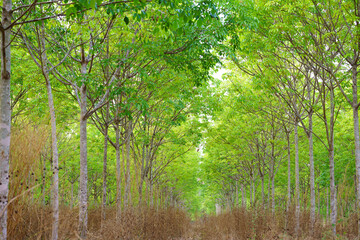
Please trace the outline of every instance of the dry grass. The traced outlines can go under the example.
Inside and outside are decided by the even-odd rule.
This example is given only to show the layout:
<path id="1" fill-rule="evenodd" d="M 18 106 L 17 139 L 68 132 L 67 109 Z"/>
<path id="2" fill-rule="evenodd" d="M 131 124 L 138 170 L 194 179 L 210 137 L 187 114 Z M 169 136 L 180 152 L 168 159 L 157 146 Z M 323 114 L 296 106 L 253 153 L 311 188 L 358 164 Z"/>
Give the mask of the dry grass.
<path id="1" fill-rule="evenodd" d="M 157 210 L 152 209 L 130 210 L 124 211 L 121 218 L 117 221 L 115 215 L 115 209 L 108 209 L 106 219 L 101 229 L 101 213 L 100 209 L 93 209 L 89 211 L 89 228 L 88 239 L 118 239 L 127 240 L 144 239 L 155 240 L 178 239 L 185 235 L 187 230 L 190 226 L 190 219 L 184 212 L 173 208 Z M 29 205 L 22 211 L 22 215 L 15 218 L 17 222 L 18 227 L 17 231 L 12 231 L 9 235 L 9 239 L 50 239 L 51 231 L 51 222 L 49 218 L 51 214 L 51 209 L 47 207 L 38 207 Z M 73 209 L 61 207 L 60 214 L 59 239 L 77 239 L 76 235 L 77 231 L 78 209 Z M 12 215 L 9 220 L 14 219 Z"/>
<path id="2" fill-rule="evenodd" d="M 306 211 L 301 212 L 300 219 L 300 236 L 296 238 L 295 231 L 295 209 L 291 208 L 288 221 L 287 228 L 285 228 L 285 212 L 279 211 L 274 214 L 268 211 L 264 211 L 262 208 L 258 208 L 251 211 L 243 209 L 236 209 L 231 212 L 224 213 L 218 216 L 208 216 L 199 221 L 198 227 L 199 239 L 210 240 L 231 240 L 254 239 L 324 239 L 331 239 L 331 229 L 329 224 L 324 223 L 324 219 L 317 217 L 314 229 L 312 236 L 310 233 L 310 213 Z M 347 219 L 345 224 L 339 224 L 337 227 L 339 239 L 354 239 L 357 233 L 356 226 L 356 216 L 353 215 Z"/>

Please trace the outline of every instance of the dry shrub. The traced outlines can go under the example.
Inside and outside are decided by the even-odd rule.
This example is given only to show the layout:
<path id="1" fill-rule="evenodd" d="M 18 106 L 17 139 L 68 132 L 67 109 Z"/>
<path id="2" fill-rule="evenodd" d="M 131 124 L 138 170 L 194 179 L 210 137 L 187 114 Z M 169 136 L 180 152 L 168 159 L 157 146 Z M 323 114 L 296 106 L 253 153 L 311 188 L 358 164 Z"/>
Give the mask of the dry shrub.
<path id="1" fill-rule="evenodd" d="M 103 226 L 103 231 L 96 233 L 96 229 L 90 226 L 90 232 L 95 231 L 93 235 L 94 239 L 126 239 L 130 240 L 135 239 L 146 239 L 150 240 L 175 239 L 183 236 L 190 225 L 190 218 L 183 211 L 173 208 L 157 210 L 149 208 L 140 208 L 138 209 L 129 209 L 123 212 L 120 219 L 117 221 L 114 213 L 108 218 Z"/>
<path id="2" fill-rule="evenodd" d="M 210 239 L 208 240 L 217 239 L 248 239 L 254 237 L 253 225 L 254 217 L 250 212 L 244 209 L 236 209 L 231 212 L 227 212 L 219 215 L 220 216 L 209 216 L 204 218 L 200 227 L 199 228 L 201 239 Z"/>
<path id="3" fill-rule="evenodd" d="M 286 213 L 283 211 L 278 211 L 273 214 L 271 211 L 267 211 L 262 208 L 255 208 L 251 210 L 240 209 L 236 209 L 231 212 L 224 213 L 218 216 L 210 216 L 206 217 L 201 221 L 201 225 L 199 228 L 201 239 L 211 240 L 224 239 L 242 240 L 243 239 L 295 239 L 295 208 L 291 207 L 287 224 L 285 228 L 286 218 Z M 321 239 L 327 236 L 326 232 L 330 229 L 328 225 L 324 225 L 322 219 L 318 217 L 315 224 L 313 235 L 310 237 L 310 215 L 308 211 L 304 211 L 300 213 L 300 239 Z"/>
<path id="4" fill-rule="evenodd" d="M 356 213 L 352 213 L 349 217 L 345 218 L 345 217 L 339 219 L 337 226 L 337 230 L 338 234 L 339 234 L 346 237 L 348 239 L 357 239 L 358 229 L 358 221 L 357 223 L 358 218 Z"/>
<path id="5" fill-rule="evenodd" d="M 33 214 L 36 209 L 30 209 L 29 206 L 30 202 L 35 205 L 36 198 L 34 197 L 34 193 L 40 185 L 42 168 L 40 161 L 40 155 L 44 150 L 49 134 L 49 128 L 45 125 L 37 125 L 33 126 L 29 124 L 23 124 L 23 125 L 13 128 L 11 134 L 10 159 L 9 192 L 10 203 L 8 209 L 8 231 L 9 239 L 24 239 L 17 236 L 23 231 L 28 231 L 28 236 L 35 234 L 30 228 L 38 229 L 37 231 L 42 228 L 43 217 L 37 213 L 36 211 L 34 217 L 29 214 Z"/>
<path id="6" fill-rule="evenodd" d="M 109 239 L 134 240 L 138 239 L 157 240 L 179 239 L 186 234 L 187 229 L 190 227 L 190 220 L 186 213 L 177 209 L 171 208 L 159 210 L 149 209 L 129 209 L 123 212 L 121 218 L 117 222 L 114 208 L 108 209 L 106 213 L 106 220 L 101 224 L 101 209 L 97 208 L 95 209 L 90 209 L 88 217 L 89 223 L 88 239 L 98 240 L 103 239 Z M 50 206 L 30 205 L 23 204 L 22 207 L 25 209 L 16 217 L 20 219 L 17 224 L 18 228 L 17 231 L 13 231 L 9 239 L 19 240 L 20 239 L 50 239 L 51 235 L 51 210 Z M 78 208 L 61 207 L 60 211 L 59 234 L 59 239 L 77 239 L 78 215 Z"/>

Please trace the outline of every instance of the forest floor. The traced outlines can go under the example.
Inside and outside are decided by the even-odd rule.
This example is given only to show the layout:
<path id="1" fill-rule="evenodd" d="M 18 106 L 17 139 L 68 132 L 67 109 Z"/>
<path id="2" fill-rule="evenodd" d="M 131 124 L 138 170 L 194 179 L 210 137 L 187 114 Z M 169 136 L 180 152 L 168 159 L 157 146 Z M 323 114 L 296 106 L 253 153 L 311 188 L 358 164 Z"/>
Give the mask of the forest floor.
<path id="1" fill-rule="evenodd" d="M 114 207 L 106 211 L 106 220 L 101 221 L 101 208 L 94 208 L 89 210 L 88 223 L 88 240 L 95 240 L 209 240 L 275 239 L 295 239 L 295 213 L 289 213 L 287 221 L 287 225 L 285 229 L 285 217 L 283 212 L 279 211 L 274 214 L 260 209 L 247 210 L 243 209 L 235 209 L 217 216 L 211 215 L 203 216 L 194 221 L 184 211 L 173 208 L 162 209 L 136 208 L 122 212 L 121 218 L 117 220 Z M 9 240 L 44 239 L 50 239 L 52 226 L 51 217 L 51 209 L 32 205 L 13 205 L 9 210 L 9 223 L 8 228 Z M 74 208 L 63 207 L 60 211 L 59 239 L 80 240 L 77 233 L 78 209 Z M 331 228 L 329 224 L 325 224 L 324 219 L 319 217 L 316 222 L 313 236 L 309 237 L 310 224 L 308 212 L 304 211 L 300 217 L 300 239 L 331 239 Z M 357 232 L 356 215 L 341 219 L 337 226 L 338 234 L 337 239 L 355 239 Z"/>

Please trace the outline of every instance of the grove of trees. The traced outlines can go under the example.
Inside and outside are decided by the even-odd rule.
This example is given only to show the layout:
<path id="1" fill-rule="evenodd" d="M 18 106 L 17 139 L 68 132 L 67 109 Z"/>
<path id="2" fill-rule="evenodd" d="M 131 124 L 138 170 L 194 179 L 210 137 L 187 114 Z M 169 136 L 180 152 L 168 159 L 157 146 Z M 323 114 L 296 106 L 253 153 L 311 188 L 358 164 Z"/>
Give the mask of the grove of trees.
<path id="1" fill-rule="evenodd" d="M 83 0 L 69 1 L 3 0 L 1 12 L 0 161 L 0 239 L 16 239 L 16 229 L 28 221 L 24 208 L 49 210 L 48 222 L 43 229 L 34 229 L 35 235 L 26 238 L 61 239 L 61 229 L 66 219 L 59 216 L 69 209 L 77 214 L 76 238 L 89 240 L 89 222 L 97 221 L 101 231 L 106 232 L 108 220 L 113 218 L 116 224 L 122 224 L 129 211 L 173 207 L 189 213 L 194 219 L 214 213 L 216 205 L 229 212 L 242 208 L 256 215 L 262 211 L 283 216 L 283 231 L 294 238 L 314 236 L 316 225 L 329 226 L 330 237 L 337 239 L 354 218 L 357 225 L 355 237 L 360 237 L 360 153 L 358 79 L 360 60 L 360 2 L 356 0 L 246 1 L 198 0 L 121 1 Z M 301 220 L 305 213 L 309 214 L 308 232 L 304 233 L 304 224 Z M 89 219 L 89 212 L 96 208 L 102 213 L 95 219 Z M 294 234 L 289 227 L 293 218 L 295 225 Z"/>

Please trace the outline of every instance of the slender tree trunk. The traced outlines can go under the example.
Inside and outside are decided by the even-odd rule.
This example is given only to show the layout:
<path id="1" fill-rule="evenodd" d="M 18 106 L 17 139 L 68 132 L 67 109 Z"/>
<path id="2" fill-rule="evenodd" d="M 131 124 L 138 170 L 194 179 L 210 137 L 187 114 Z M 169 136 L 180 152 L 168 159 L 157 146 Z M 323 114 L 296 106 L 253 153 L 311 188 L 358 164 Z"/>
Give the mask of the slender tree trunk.
<path id="1" fill-rule="evenodd" d="M 275 178 L 273 175 L 272 179 L 272 183 L 271 181 L 272 187 L 272 213 L 274 216 L 275 212 L 275 185 L 274 178 Z"/>
<path id="2" fill-rule="evenodd" d="M 287 139 L 287 151 L 288 163 L 287 175 L 288 179 L 287 186 L 287 197 L 286 214 L 286 227 L 287 229 L 287 225 L 289 218 L 289 210 L 291 202 L 291 158 L 290 141 L 290 133 L 288 132 L 286 133 Z"/>
<path id="3" fill-rule="evenodd" d="M 298 139 L 298 131 L 297 127 L 298 123 L 299 122 L 295 121 L 294 128 L 295 148 L 295 203 L 296 207 L 295 218 L 296 223 L 295 224 L 295 232 L 297 237 L 299 236 L 300 226 L 300 196 L 299 177 L 299 158 Z"/>
<path id="4" fill-rule="evenodd" d="M 311 106 L 308 118 L 309 119 L 307 137 L 308 135 L 309 147 L 309 155 L 310 175 L 310 235 L 312 236 L 313 234 L 315 222 L 316 198 L 315 193 L 315 186 L 314 165 L 313 144 L 313 111 L 312 106 Z M 311 99 L 311 94 L 310 83 L 307 84 L 308 98 Z"/>
<path id="5" fill-rule="evenodd" d="M 52 194 L 53 221 L 52 232 L 52 240 L 58 239 L 59 212 L 59 162 L 57 141 L 56 124 L 56 119 L 54 102 L 52 92 L 47 63 L 48 63 L 47 54 L 46 56 L 45 45 L 44 26 L 42 23 L 41 30 L 41 34 L 40 38 L 42 54 L 41 55 L 41 64 L 43 76 L 44 76 L 47 90 L 49 111 L 50 111 L 51 125 L 52 152 L 53 179 Z"/>
<path id="6" fill-rule="evenodd" d="M 44 207 L 46 204 L 45 198 L 47 197 L 45 197 L 46 191 L 46 158 L 47 157 L 43 156 L 43 167 L 42 171 L 43 169 L 42 176 L 42 203 Z"/>
<path id="7" fill-rule="evenodd" d="M 266 207 L 265 206 L 265 200 L 264 185 L 264 171 L 263 174 L 261 176 L 261 192 L 262 204 L 262 208 Z"/>
<path id="8" fill-rule="evenodd" d="M 150 194 L 149 192 L 150 200 L 150 206 L 153 207 L 154 207 L 154 203 L 153 188 L 153 184 L 150 182 L 149 181 L 150 186 L 149 184 L 149 188 Z"/>
<path id="9" fill-rule="evenodd" d="M 1 232 L 0 239 L 7 239 L 7 209 L 9 186 L 9 165 L 10 143 L 11 115 L 10 98 L 11 59 L 11 52 L 10 48 L 11 38 L 11 28 L 5 30 L 1 30 L 1 72 L 0 95 L 0 166 L 0 216 L 0 227 Z M 12 0 L 3 0 L 2 17 L 2 26 L 4 29 L 10 26 L 11 22 Z"/>
<path id="10" fill-rule="evenodd" d="M 46 82 L 47 91 L 48 95 L 48 103 L 50 111 L 51 123 L 51 127 L 52 149 L 52 154 L 53 176 L 52 197 L 53 219 L 52 234 L 52 238 L 53 240 L 58 239 L 59 212 L 59 168 L 58 163 L 59 165 L 58 152 L 57 142 L 56 127 L 56 123 L 54 103 L 51 89 L 50 80 L 51 79 L 47 79 Z"/>
<path id="11" fill-rule="evenodd" d="M 255 208 L 256 200 L 256 193 L 255 195 L 256 191 L 256 185 L 255 176 L 253 176 L 253 180 L 252 185 L 253 185 L 252 189 L 252 193 L 251 193 L 253 196 L 253 205 Z"/>
<path id="12" fill-rule="evenodd" d="M 71 194 L 70 205 L 71 210 L 72 209 L 74 205 L 74 182 L 71 182 Z"/>
<path id="13" fill-rule="evenodd" d="M 249 191 L 250 197 L 250 206 L 253 207 L 253 196 L 252 192 L 253 184 L 253 176 L 251 176 L 251 182 L 249 187 L 250 187 Z"/>
<path id="14" fill-rule="evenodd" d="M 116 217 L 117 221 L 120 219 L 121 215 L 121 167 L 120 148 L 120 128 L 119 123 L 120 122 L 116 121 L 115 132 L 116 130 L 116 181 L 117 185 L 116 200 Z"/>
<path id="15" fill-rule="evenodd" d="M 126 132 L 126 175 L 125 194 L 125 202 L 124 200 L 125 206 L 128 206 L 130 203 L 131 205 L 131 187 L 130 168 L 130 160 L 131 162 L 130 155 L 130 146 L 131 140 L 130 142 L 132 131 L 132 121 L 129 121 L 128 124 Z"/>
<path id="16" fill-rule="evenodd" d="M 143 186 L 145 179 L 145 173 L 147 166 L 145 166 L 145 161 L 147 164 L 148 160 L 148 147 L 147 147 L 144 142 L 143 147 L 143 149 L 141 165 L 140 170 L 140 178 L 138 190 L 139 198 L 139 205 L 143 204 L 142 203 L 143 195 Z"/>
<path id="17" fill-rule="evenodd" d="M 102 224 L 106 217 L 106 211 L 107 193 L 107 159 L 108 141 L 108 126 L 106 122 L 104 132 L 104 147 L 103 166 L 103 178 L 102 205 Z M 107 105 L 107 114 L 106 121 L 108 121 L 108 115 L 109 105 Z"/>
<path id="18" fill-rule="evenodd" d="M 267 200 L 267 209 L 269 210 L 271 207 L 270 199 L 271 191 L 271 171 L 269 171 L 268 178 L 268 182 L 267 189 L 268 187 L 267 191 L 268 189 Z"/>
<path id="19" fill-rule="evenodd" d="M 87 183 L 88 177 L 87 172 L 88 174 L 87 167 L 87 120 L 86 116 L 87 110 L 86 102 L 87 98 L 86 93 L 86 87 L 83 83 L 80 90 L 81 98 L 81 104 L 80 109 L 81 107 L 80 126 L 80 175 L 79 198 L 79 232 L 81 238 L 86 239 L 87 231 L 87 223 L 88 219 L 87 212 L 88 203 L 87 194 Z M 84 67 L 82 64 L 82 68 Z M 86 72 L 86 65 L 85 70 Z M 83 73 L 83 68 L 82 71 Z"/>
<path id="20" fill-rule="evenodd" d="M 246 207 L 245 206 L 245 197 L 244 184 L 242 184 L 241 187 L 242 197 L 242 201 L 241 199 L 242 203 L 240 204 L 242 204 L 242 208 Z"/>
<path id="21" fill-rule="evenodd" d="M 330 201 L 331 207 L 331 221 L 332 227 L 333 237 L 336 238 L 336 233 L 337 211 L 337 198 L 336 194 L 335 177 L 335 173 L 334 152 L 334 119 L 335 115 L 334 110 L 335 112 L 334 101 L 334 90 L 333 87 L 330 91 L 331 116 L 330 117 L 330 126 L 329 133 L 330 131 L 329 152 L 329 156 L 330 178 L 330 185 L 331 197 Z"/>
<path id="22" fill-rule="evenodd" d="M 359 124 L 358 105 L 357 107 L 358 102 L 357 75 L 357 67 L 353 65 L 352 72 L 352 102 L 353 118 L 355 146 L 355 152 L 356 174 L 356 180 L 357 178 L 356 185 L 356 197 L 357 205 L 356 209 L 358 220 L 358 238 L 360 238 L 360 143 L 359 128 Z"/>
<path id="23" fill-rule="evenodd" d="M 239 196 L 238 187 L 238 180 L 236 180 L 235 185 L 235 204 L 237 209 L 239 206 L 239 198 L 238 194 Z"/>

